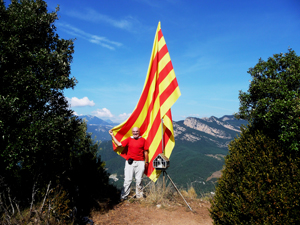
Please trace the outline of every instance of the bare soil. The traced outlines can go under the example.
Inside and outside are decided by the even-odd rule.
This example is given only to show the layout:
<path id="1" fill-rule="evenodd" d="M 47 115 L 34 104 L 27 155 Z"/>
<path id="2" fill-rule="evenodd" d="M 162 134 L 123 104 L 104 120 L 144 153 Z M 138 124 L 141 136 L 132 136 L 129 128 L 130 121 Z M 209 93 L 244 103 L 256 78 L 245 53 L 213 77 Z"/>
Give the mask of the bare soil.
<path id="1" fill-rule="evenodd" d="M 206 182 L 214 178 L 220 178 L 222 175 L 222 170 L 214 172 L 211 176 L 206 179 Z"/>
<path id="2" fill-rule="evenodd" d="M 200 199 L 187 200 L 187 201 L 193 211 L 190 210 L 184 202 L 176 202 L 164 205 L 160 205 L 150 204 L 145 200 L 137 200 L 125 201 L 116 205 L 111 209 L 105 212 L 93 212 L 91 219 L 93 220 L 95 225 L 106 224 L 141 224 L 150 225 L 154 224 L 161 225 L 173 224 L 175 225 L 179 224 L 200 225 L 211 225 L 212 221 L 209 211 L 210 205 L 209 201 L 205 201 Z"/>

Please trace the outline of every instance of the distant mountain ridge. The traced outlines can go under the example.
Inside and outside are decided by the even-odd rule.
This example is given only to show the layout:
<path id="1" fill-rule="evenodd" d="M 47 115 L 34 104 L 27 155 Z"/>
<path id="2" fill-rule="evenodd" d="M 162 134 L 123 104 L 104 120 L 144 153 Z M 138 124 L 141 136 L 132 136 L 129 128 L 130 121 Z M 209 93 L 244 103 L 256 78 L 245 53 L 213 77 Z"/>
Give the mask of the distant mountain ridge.
<path id="1" fill-rule="evenodd" d="M 88 133 L 92 133 L 92 138 L 96 139 L 98 141 L 102 141 L 111 140 L 111 136 L 108 133 L 108 131 L 117 125 L 118 124 L 116 124 L 109 120 L 107 121 L 101 119 L 95 116 L 87 115 L 78 116 L 78 117 L 83 120 L 87 123 L 87 131 Z"/>
<path id="2" fill-rule="evenodd" d="M 248 121 L 242 120 L 237 120 L 231 115 L 226 115 L 219 118 L 212 116 L 208 118 L 202 118 L 188 117 L 184 120 L 173 122 L 175 141 L 175 146 L 170 158 L 170 167 L 167 169 L 174 182 L 180 186 L 193 185 L 198 193 L 214 190 L 217 177 L 221 175 L 220 171 L 224 165 L 224 158 L 228 153 L 228 143 L 239 135 L 241 125 L 246 125 Z M 111 138 L 107 131 L 116 125 L 100 119 L 86 116 L 81 116 L 87 120 L 87 130 L 92 133 L 92 137 L 101 142 L 100 146 L 99 155 L 101 155 L 101 159 L 105 161 L 108 172 L 111 174 L 111 181 L 120 187 L 123 183 L 124 163 L 125 160 L 114 152 L 112 148 Z"/>
<path id="3" fill-rule="evenodd" d="M 188 117 L 184 120 L 184 124 L 192 128 L 193 128 L 193 125 L 198 124 L 196 125 L 202 124 L 206 122 L 211 124 L 215 123 L 229 129 L 234 130 L 239 132 L 239 124 L 244 123 L 246 124 L 246 122 L 240 122 L 236 123 L 237 120 L 235 119 L 233 115 L 226 115 L 220 118 L 219 118 L 212 116 L 208 118 L 208 117 L 199 118 L 193 117 Z M 115 126 L 119 123 L 115 123 L 110 120 L 105 120 L 101 119 L 98 117 L 90 115 L 82 115 L 77 117 L 86 121 L 88 125 L 106 125 Z M 178 122 L 174 121 L 172 121 L 176 123 Z M 202 130 L 201 127 L 200 130 Z M 244 120 L 239 120 L 242 121 Z"/>
<path id="4" fill-rule="evenodd" d="M 111 122 L 113 121 L 107 120 L 108 121 L 103 120 L 98 117 L 90 115 L 84 115 L 80 116 L 77 116 L 81 119 L 82 119 L 86 120 L 87 124 L 92 125 L 90 124 L 97 125 L 115 125 L 115 123 Z"/>
<path id="5" fill-rule="evenodd" d="M 174 130 L 175 140 L 185 140 L 191 142 L 195 142 L 201 140 L 201 138 L 205 138 L 215 143 L 220 147 L 226 147 L 233 138 L 237 136 L 240 131 L 240 126 L 247 123 L 243 120 L 240 120 L 238 124 L 234 116 L 224 116 L 219 119 L 213 116 L 208 118 L 201 118 L 187 117 L 184 121 L 174 122 L 173 123 Z M 186 132 L 187 127 L 192 129 L 195 131 L 193 132 Z M 201 131 L 199 132 L 195 132 L 196 131 Z"/>

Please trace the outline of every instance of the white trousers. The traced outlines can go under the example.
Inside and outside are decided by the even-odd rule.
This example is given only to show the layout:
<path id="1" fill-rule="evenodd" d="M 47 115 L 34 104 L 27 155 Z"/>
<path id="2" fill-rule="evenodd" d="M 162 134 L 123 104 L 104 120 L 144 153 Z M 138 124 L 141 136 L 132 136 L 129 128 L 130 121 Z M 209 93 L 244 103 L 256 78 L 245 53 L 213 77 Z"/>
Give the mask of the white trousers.
<path id="1" fill-rule="evenodd" d="M 121 198 L 123 199 L 127 197 L 130 193 L 132 180 L 133 180 L 133 174 L 135 174 L 136 184 L 136 196 L 137 198 L 141 198 L 143 197 L 143 193 L 142 188 L 143 188 L 142 183 L 142 177 L 144 172 L 145 166 L 145 162 L 143 161 L 133 161 L 133 162 L 130 166 L 129 164 L 127 160 L 126 160 L 125 164 L 124 175 L 124 184 L 121 193 Z"/>

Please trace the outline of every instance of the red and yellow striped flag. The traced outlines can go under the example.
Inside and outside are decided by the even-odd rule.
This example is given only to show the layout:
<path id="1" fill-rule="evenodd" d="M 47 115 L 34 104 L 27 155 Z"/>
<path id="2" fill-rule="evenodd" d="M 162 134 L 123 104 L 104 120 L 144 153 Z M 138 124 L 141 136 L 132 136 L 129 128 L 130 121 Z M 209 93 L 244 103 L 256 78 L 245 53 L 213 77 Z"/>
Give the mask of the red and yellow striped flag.
<path id="1" fill-rule="evenodd" d="M 143 90 L 141 96 L 137 105 L 130 117 L 126 121 L 112 129 L 113 132 L 117 140 L 122 141 L 132 135 L 131 131 L 133 127 L 140 127 L 140 135 L 145 138 L 149 152 L 149 164 L 148 171 L 144 172 L 151 180 L 156 181 L 160 174 L 160 171 L 156 171 L 153 167 L 153 161 L 158 154 L 162 153 L 162 142 L 163 144 L 164 154 L 169 158 L 173 149 L 175 144 L 172 121 L 171 111 L 171 107 L 176 101 L 181 94 L 178 85 L 165 40 L 163 36 L 159 21 L 155 37 L 147 75 Z M 113 142 L 113 147 L 116 152 L 122 156 L 126 155 L 124 148 L 118 148 Z M 163 124 L 160 120 L 163 119 Z"/>

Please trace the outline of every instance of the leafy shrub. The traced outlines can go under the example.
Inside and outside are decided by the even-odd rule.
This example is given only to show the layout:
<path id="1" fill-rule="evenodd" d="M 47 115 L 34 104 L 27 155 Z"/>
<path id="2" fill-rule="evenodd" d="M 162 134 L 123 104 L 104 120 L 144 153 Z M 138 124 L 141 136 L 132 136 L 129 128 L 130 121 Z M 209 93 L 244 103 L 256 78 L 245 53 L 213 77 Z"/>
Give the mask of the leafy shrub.
<path id="1" fill-rule="evenodd" d="M 252 79 L 247 92 L 240 91 L 239 97 L 240 101 L 239 111 L 235 117 L 247 120 L 251 125 L 250 129 L 255 130 L 260 130 L 269 137 L 278 140 L 278 144 L 279 144 L 288 151 L 300 151 L 300 137 L 299 133 L 300 125 L 300 94 L 299 90 L 300 82 L 300 57 L 296 55 L 295 51 L 289 49 L 287 53 L 275 54 L 266 61 L 259 59 L 259 61 L 254 67 L 249 69 L 248 73 L 250 74 Z"/>
<path id="2" fill-rule="evenodd" d="M 240 138 L 235 139 L 229 146 L 229 154 L 226 158 L 225 162 L 226 166 L 222 176 L 219 180 L 214 199 L 212 200 L 211 215 L 215 224 L 300 224 L 300 219 L 299 215 L 300 209 L 300 156 L 299 151 L 286 151 L 279 145 L 276 140 L 269 138 L 260 131 L 251 132 L 248 128 L 243 128 Z"/>

